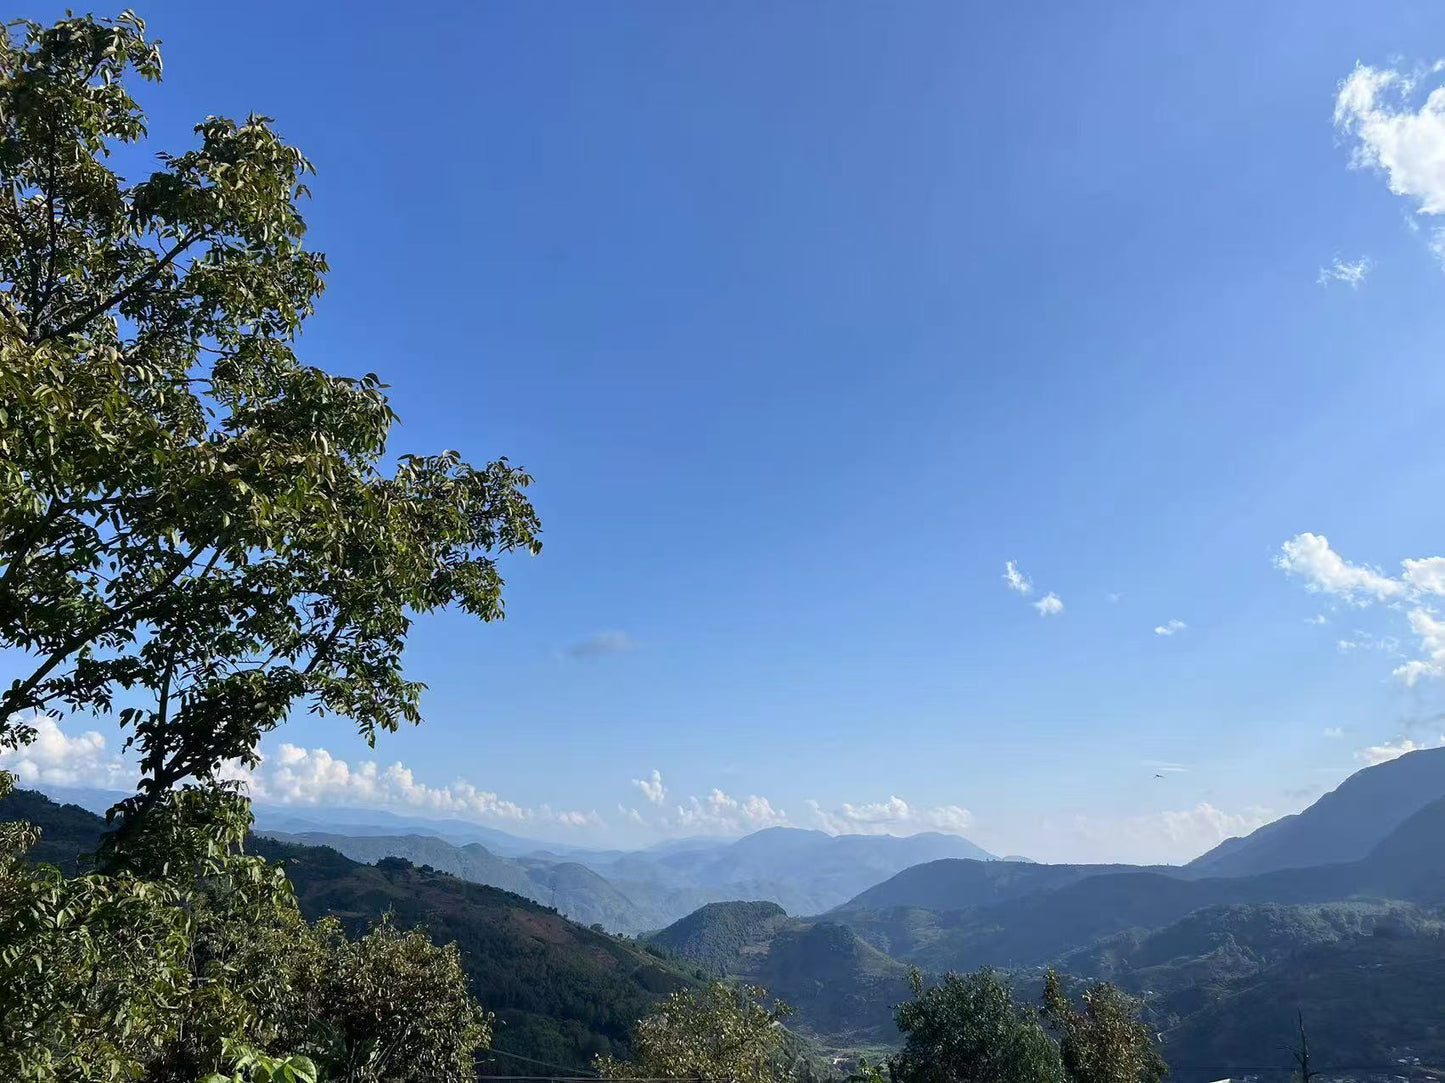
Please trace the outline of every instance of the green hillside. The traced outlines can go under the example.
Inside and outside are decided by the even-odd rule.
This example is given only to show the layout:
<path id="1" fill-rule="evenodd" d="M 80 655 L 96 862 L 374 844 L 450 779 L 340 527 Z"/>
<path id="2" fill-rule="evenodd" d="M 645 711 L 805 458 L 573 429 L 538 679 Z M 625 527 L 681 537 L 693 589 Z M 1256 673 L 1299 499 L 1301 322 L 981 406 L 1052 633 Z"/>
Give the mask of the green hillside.
<path id="1" fill-rule="evenodd" d="M 733 902 L 706 905 L 648 939 L 677 957 L 714 973 L 765 987 L 795 1008 L 794 1027 L 824 1048 L 851 1049 L 893 1041 L 892 1008 L 908 995 L 907 967 L 863 941 L 848 927 L 825 919 L 790 919 L 781 908 L 769 903 Z"/>
<path id="2" fill-rule="evenodd" d="M 1182 1083 L 1220 1078 L 1213 1065 L 1287 1066 L 1297 1011 L 1303 1011 L 1317 1063 L 1324 1071 L 1371 1068 L 1384 1079 L 1401 1061 L 1441 1066 L 1445 1058 L 1445 939 L 1438 935 L 1383 935 L 1361 937 L 1308 949 L 1253 974 L 1219 984 L 1196 1006 L 1166 998 L 1158 1008 L 1164 1024 L 1163 1051 Z M 1289 1079 L 1287 1071 L 1268 1078 Z M 1188 993 L 1177 1000 L 1195 999 Z"/>
<path id="3" fill-rule="evenodd" d="M 697 981 L 694 974 L 649 952 L 632 941 L 592 931 L 539 904 L 515 894 L 416 867 L 403 859 L 385 858 L 375 866 L 360 864 L 329 848 L 300 846 L 257 836 L 251 848 L 269 859 L 284 861 L 302 910 L 309 919 L 333 913 L 354 931 L 390 911 L 402 927 L 424 926 L 438 943 L 457 941 L 473 995 L 498 1016 L 495 1048 L 571 1066 L 586 1067 L 596 1053 L 626 1054 L 630 1026 L 664 994 Z M 0 802 L 0 820 L 26 819 L 45 833 L 35 858 L 73 868 L 79 855 L 93 850 L 104 828 L 103 819 L 76 806 L 61 806 L 34 792 L 18 791 Z"/>
<path id="4" fill-rule="evenodd" d="M 633 934 L 657 927 L 656 917 L 641 910 L 602 876 L 583 865 L 572 861 L 553 862 L 499 856 L 477 842 L 459 846 L 432 835 L 349 835 L 320 832 L 286 833 L 270 830 L 260 833 L 283 842 L 312 846 L 328 846 L 357 862 L 372 864 L 387 857 L 399 857 L 418 865 L 425 865 L 475 883 L 501 888 L 553 908 L 584 925 L 600 924 L 610 931 Z"/>
<path id="5" fill-rule="evenodd" d="M 787 912 L 776 903 L 735 901 L 708 904 L 648 938 L 651 942 L 713 975 L 722 976 L 741 971 L 743 954 L 765 944 L 788 920 Z"/>

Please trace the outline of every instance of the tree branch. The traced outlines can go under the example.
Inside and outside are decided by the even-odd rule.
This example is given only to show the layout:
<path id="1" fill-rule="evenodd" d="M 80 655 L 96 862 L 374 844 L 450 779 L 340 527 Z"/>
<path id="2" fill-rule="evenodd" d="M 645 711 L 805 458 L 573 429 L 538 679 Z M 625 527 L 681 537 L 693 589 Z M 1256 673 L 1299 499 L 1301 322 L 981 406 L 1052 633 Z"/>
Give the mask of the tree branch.
<path id="1" fill-rule="evenodd" d="M 214 230 L 208 228 L 192 233 L 181 241 L 141 275 L 121 290 L 96 304 L 58 328 L 47 331 L 32 338 L 32 344 L 38 344 L 53 338 L 63 337 L 82 328 L 98 315 L 127 300 L 156 277 L 177 258 L 194 244 L 212 234 Z"/>

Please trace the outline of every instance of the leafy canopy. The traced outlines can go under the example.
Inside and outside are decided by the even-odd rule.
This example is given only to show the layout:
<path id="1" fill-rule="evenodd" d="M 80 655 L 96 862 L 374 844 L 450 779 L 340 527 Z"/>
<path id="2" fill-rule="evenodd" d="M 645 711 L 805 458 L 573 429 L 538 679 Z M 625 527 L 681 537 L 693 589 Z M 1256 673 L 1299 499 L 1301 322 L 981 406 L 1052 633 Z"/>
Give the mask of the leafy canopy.
<path id="1" fill-rule="evenodd" d="M 123 179 L 109 165 L 112 150 L 146 139 L 145 118 L 127 83 L 160 78 L 161 60 L 140 19 L 128 12 L 113 20 L 69 16 L 51 26 L 19 21 L 0 36 L 0 510 L 0 648 L 23 651 L 27 667 L 0 695 L 0 749 L 32 738 L 24 719 L 37 711 L 109 712 L 120 698 L 120 720 L 141 754 L 142 782 L 126 811 L 143 811 L 181 780 L 211 778 L 224 760 L 254 763 L 259 739 L 298 705 L 351 718 L 366 738 L 418 719 L 419 686 L 401 671 L 412 616 L 452 604 L 487 621 L 503 616 L 498 553 L 539 550 L 540 521 L 523 493 L 531 478 L 503 459 L 475 469 L 454 452 L 388 459 L 385 442 L 394 416 L 379 378 L 335 376 L 298 360 L 294 340 L 324 286 L 325 258 L 304 246 L 305 223 L 298 209 L 311 165 L 260 116 L 203 119 L 190 150 L 158 154 L 156 170 L 138 180 Z"/>
<path id="2" fill-rule="evenodd" d="M 1015 1002 L 1008 982 L 997 972 L 986 968 L 970 975 L 947 974 L 940 983 L 924 990 L 920 974 L 914 971 L 914 997 L 897 1008 L 896 1021 L 905 1043 L 903 1049 L 888 1061 L 889 1073 L 894 1083 L 1064 1083 L 1066 1077 L 1058 1046 L 1041 1026 L 1036 1012 Z"/>
<path id="3" fill-rule="evenodd" d="M 39 833 L 25 824 L 0 824 L 0 1078 L 45 1082 L 144 1079 L 159 1083 L 231 1080 L 300 1083 L 321 1079 L 351 1083 L 467 1083 L 474 1077 L 473 1053 L 490 1041 L 491 1018 L 470 998 L 457 947 L 437 948 L 421 931 L 403 931 L 384 920 L 358 940 L 347 939 L 335 918 L 308 925 L 282 868 L 241 852 L 250 819 L 247 801 L 217 788 L 187 787 L 168 794 L 122 838 L 109 837 L 108 870 L 67 878 L 52 866 L 27 864 L 22 855 Z M 13 777 L 0 772 L 0 799 L 13 787 Z"/>
<path id="4" fill-rule="evenodd" d="M 605 1055 L 596 1059 L 597 1071 L 606 1078 L 623 1079 L 651 1078 L 690 1079 L 732 1083 L 768 1083 L 784 1074 L 778 1070 L 785 1054 L 782 1021 L 791 1011 L 784 1003 L 766 1004 L 767 992 L 761 987 L 735 986 L 717 980 L 699 991 L 688 989 L 675 991 L 660 1003 L 654 1013 L 636 1023 L 633 1033 L 633 1058 L 624 1062 Z"/>
<path id="5" fill-rule="evenodd" d="M 1046 976 L 1043 1000 L 1043 1018 L 1057 1034 L 1065 1069 L 1070 1083 L 1160 1083 L 1168 1075 L 1168 1067 L 1157 1049 L 1151 1029 L 1140 1018 L 1141 1003 L 1114 985 L 1102 982 L 1090 984 L 1082 994 L 1082 1006 L 1077 1008 L 1070 999 L 1057 972 L 1051 969 Z"/>

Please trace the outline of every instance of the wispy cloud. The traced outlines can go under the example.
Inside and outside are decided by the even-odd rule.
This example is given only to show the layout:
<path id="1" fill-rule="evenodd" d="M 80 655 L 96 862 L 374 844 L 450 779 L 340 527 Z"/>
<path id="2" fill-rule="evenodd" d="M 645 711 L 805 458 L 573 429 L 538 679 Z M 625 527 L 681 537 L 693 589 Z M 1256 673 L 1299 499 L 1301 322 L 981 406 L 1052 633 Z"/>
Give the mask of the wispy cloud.
<path id="1" fill-rule="evenodd" d="M 1033 586 L 1031 582 L 1018 568 L 1014 561 L 1010 560 L 1006 562 L 1003 578 L 1009 589 L 1026 596 L 1032 592 Z"/>
<path id="2" fill-rule="evenodd" d="M 637 643 L 626 631 L 604 631 L 566 647 L 565 654 L 573 659 L 588 659 L 613 654 L 631 651 L 637 648 Z"/>
<path id="3" fill-rule="evenodd" d="M 1015 561 L 1010 560 L 1005 562 L 1005 571 L 1002 578 L 1008 589 L 1026 597 L 1034 592 L 1034 584 L 1020 569 Z M 1062 612 L 1065 604 L 1052 590 L 1039 599 L 1030 603 L 1041 616 L 1053 616 Z"/>
<path id="4" fill-rule="evenodd" d="M 1326 727 L 1322 732 L 1325 737 L 1333 739 L 1338 739 L 1344 737 L 1344 731 L 1342 727 L 1336 726 Z"/>
<path id="5" fill-rule="evenodd" d="M 1346 261 L 1336 257 L 1330 264 L 1319 269 L 1317 281 L 1320 285 L 1344 284 L 1356 290 L 1364 281 L 1373 267 L 1373 261 L 1367 256 L 1354 261 Z"/>
<path id="6" fill-rule="evenodd" d="M 1142 760 L 1142 766 L 1159 773 L 1186 773 L 1192 769 L 1192 765 L 1166 761 Z"/>
<path id="7" fill-rule="evenodd" d="M 1397 637 L 1376 635 L 1364 630 L 1357 629 L 1350 638 L 1339 638 L 1336 643 L 1337 650 L 1342 653 L 1348 653 L 1360 651 L 1371 651 L 1395 654 L 1399 652 L 1400 643 Z"/>
<path id="8" fill-rule="evenodd" d="M 1174 636 L 1188 629 L 1188 625 L 1184 621 L 1177 619 L 1171 619 L 1164 624 L 1155 626 L 1153 630 L 1155 635 L 1159 636 L 1168 637 Z"/>

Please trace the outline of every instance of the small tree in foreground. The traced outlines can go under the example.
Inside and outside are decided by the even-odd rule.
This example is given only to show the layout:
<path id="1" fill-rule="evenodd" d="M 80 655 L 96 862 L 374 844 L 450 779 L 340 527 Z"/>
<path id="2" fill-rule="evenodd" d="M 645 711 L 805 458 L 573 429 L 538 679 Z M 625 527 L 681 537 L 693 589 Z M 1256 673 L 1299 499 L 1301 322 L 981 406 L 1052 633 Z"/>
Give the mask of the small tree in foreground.
<path id="1" fill-rule="evenodd" d="M 334 919 L 307 925 L 281 868 L 240 850 L 250 822 L 248 802 L 223 790 L 190 788 L 172 793 L 119 842 L 112 840 L 108 871 L 67 878 L 53 867 L 27 865 L 22 855 L 39 834 L 27 825 L 0 824 L 0 1078 L 50 1083 L 145 1079 L 154 1083 L 193 1083 L 207 1076 L 300 1083 L 308 1063 L 329 1083 L 468 1083 L 473 1077 L 473 1055 L 490 1040 L 490 1019 L 469 996 L 456 947 L 438 948 L 421 932 L 402 932 L 385 920 L 361 939 L 349 940 Z M 12 788 L 14 779 L 0 771 L 0 798 Z"/>
<path id="2" fill-rule="evenodd" d="M 1046 977 L 1043 1001 L 1043 1018 L 1058 1036 L 1065 1071 L 1070 1083 L 1161 1083 L 1169 1070 L 1157 1048 L 1150 1028 L 1140 1018 L 1141 1002 L 1110 983 L 1093 983 L 1082 992 L 1082 1008 L 1074 1007 L 1057 972 L 1050 970 Z"/>
<path id="3" fill-rule="evenodd" d="M 896 1083 L 1064 1083 L 1066 1078 L 1059 1048 L 1042 1026 L 1035 1011 L 1015 1002 L 1009 982 L 997 972 L 987 968 L 968 975 L 948 974 L 937 985 L 924 989 L 921 975 L 914 970 L 914 997 L 897 1008 L 896 1021 L 904 1040 L 904 1048 L 888 1061 L 889 1074 Z"/>
<path id="4" fill-rule="evenodd" d="M 653 1013 L 637 1023 L 632 1034 L 633 1057 L 623 1062 L 606 1055 L 597 1057 L 596 1068 L 604 1078 L 659 1078 L 708 1081 L 712 1083 L 769 1083 L 780 1076 L 786 1033 L 781 1024 L 791 1010 L 779 1001 L 769 1005 L 765 988 L 734 985 L 717 980 L 699 991 L 681 989 L 664 999 Z"/>

